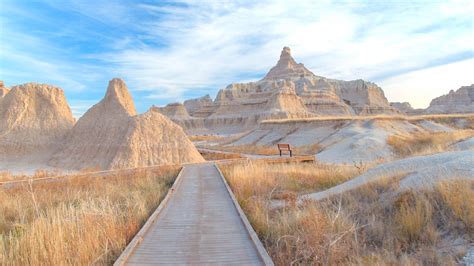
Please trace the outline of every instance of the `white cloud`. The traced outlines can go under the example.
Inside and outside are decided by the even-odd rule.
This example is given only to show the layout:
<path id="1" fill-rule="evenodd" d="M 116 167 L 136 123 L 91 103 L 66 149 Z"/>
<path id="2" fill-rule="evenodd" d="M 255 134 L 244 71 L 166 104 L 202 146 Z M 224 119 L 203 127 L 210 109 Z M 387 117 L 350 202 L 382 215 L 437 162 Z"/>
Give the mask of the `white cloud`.
<path id="1" fill-rule="evenodd" d="M 143 25 L 148 25 L 145 35 L 148 40 L 164 40 L 166 47 L 131 47 L 117 53 L 108 54 L 105 59 L 117 65 L 119 73 L 132 82 L 134 87 L 149 91 L 152 98 L 176 100 L 191 90 L 213 87 L 217 90 L 232 82 L 237 82 L 253 74 L 266 72 L 276 61 L 282 46 L 290 46 L 296 59 L 306 65 L 317 74 L 333 78 L 350 79 L 375 79 L 429 66 L 433 61 L 440 60 L 472 49 L 472 31 L 460 30 L 452 26 L 437 25 L 468 16 L 474 10 L 471 2 L 436 3 L 429 5 L 425 3 L 409 3 L 394 5 L 370 4 L 381 10 L 368 11 L 370 5 L 355 2 L 342 4 L 338 1 L 327 1 L 316 3 L 312 1 L 261 1 L 251 4 L 241 5 L 234 1 L 184 1 L 188 7 L 167 7 L 144 5 L 137 6 L 148 12 L 160 12 L 160 21 L 143 21 Z M 392 88 L 398 87 L 395 83 L 391 83 Z M 416 32 L 423 28 L 427 32 Z M 428 86 L 419 89 L 430 90 Z"/>
<path id="2" fill-rule="evenodd" d="M 473 72 L 474 66 L 474 59 L 470 59 L 463 61 L 411 72 L 386 79 L 379 83 L 384 89 L 386 95 L 389 101 L 398 101 L 402 102 L 406 101 L 410 102 L 413 107 L 418 108 L 427 108 L 432 98 L 445 94 L 451 90 L 457 90 L 459 87 L 474 84 Z"/>
<path id="3" fill-rule="evenodd" d="M 458 87 L 460 82 L 472 83 L 456 64 L 445 66 L 453 70 L 442 89 L 428 79 L 422 87 L 423 78 L 428 78 L 421 69 L 465 59 L 467 52 L 473 51 L 474 35 L 474 1 L 469 0 L 436 2 L 412 1 L 377 1 L 373 2 L 329 0 L 322 1 L 306 0 L 221 1 L 205 0 L 160 1 L 146 4 L 123 0 L 73 1 L 46 0 L 42 2 L 65 16 L 83 16 L 55 32 L 46 32 L 36 37 L 18 32 L 14 19 L 20 17 L 43 24 L 54 23 L 52 19 L 15 5 L 16 1 L 6 1 L 4 11 L 0 10 L 0 17 L 7 13 L 12 21 L 2 20 L 0 59 L 10 65 L 0 65 L 0 76 L 34 79 L 43 78 L 58 82 L 68 91 L 79 92 L 89 84 L 102 89 L 104 84 L 93 84 L 116 75 L 123 77 L 134 90 L 142 90 L 139 95 L 145 99 L 177 101 L 186 97 L 219 89 L 232 82 L 239 82 L 263 76 L 276 62 L 283 46 L 290 46 L 296 60 L 303 63 L 316 74 L 332 78 L 347 79 L 360 78 L 381 81 L 390 100 L 410 101 L 416 106 L 426 106 L 426 96 L 436 92 L 436 96 Z M 74 49 L 52 41 L 54 33 L 78 44 Z M 405 88 L 416 89 L 411 93 Z M 456 58 L 461 53 L 464 58 Z"/>
<path id="4" fill-rule="evenodd" d="M 73 100 L 75 99 L 68 101 L 70 105 L 71 111 L 73 115 L 76 119 L 78 119 L 89 109 L 99 101 L 91 100 Z"/>

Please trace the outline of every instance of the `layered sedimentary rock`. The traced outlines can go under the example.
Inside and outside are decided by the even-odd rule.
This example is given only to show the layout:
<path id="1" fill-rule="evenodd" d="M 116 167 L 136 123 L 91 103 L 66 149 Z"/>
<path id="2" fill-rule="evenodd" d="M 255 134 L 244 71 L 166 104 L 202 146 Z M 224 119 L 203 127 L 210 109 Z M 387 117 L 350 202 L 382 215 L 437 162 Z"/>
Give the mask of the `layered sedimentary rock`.
<path id="1" fill-rule="evenodd" d="M 190 118 L 190 116 L 187 110 L 183 104 L 181 103 L 170 103 L 164 107 L 160 107 L 152 106 L 153 111 L 157 111 L 166 116 L 173 119 L 186 119 Z"/>
<path id="2" fill-rule="evenodd" d="M 474 84 L 468 86 L 464 86 L 460 88 L 456 91 L 451 90 L 448 94 L 436 98 L 432 100 L 429 106 L 426 111 L 428 113 L 441 113 L 439 114 L 448 113 L 474 113 Z"/>
<path id="3" fill-rule="evenodd" d="M 270 99 L 267 103 L 267 105 L 265 109 L 268 113 L 269 118 L 298 118 L 311 116 L 308 112 L 302 99 L 298 96 L 296 94 L 293 88 L 288 88 L 288 87 L 280 90 L 272 95 Z"/>
<path id="4" fill-rule="evenodd" d="M 410 103 L 406 102 L 391 102 L 390 105 L 394 108 L 398 109 L 400 111 L 404 114 L 411 115 L 420 115 L 425 113 L 425 109 L 416 109 L 412 107 Z"/>
<path id="5" fill-rule="evenodd" d="M 321 79 L 317 79 L 301 78 L 295 82 L 296 89 L 298 94 L 303 100 L 309 112 L 320 115 L 327 115 L 331 116 L 344 115 L 354 115 L 353 109 L 338 96 L 336 92 L 335 88 L 331 87 L 327 81 Z"/>
<path id="6" fill-rule="evenodd" d="M 139 167 L 162 164 L 173 164 L 204 161 L 203 159 L 180 127 L 161 114 L 151 110 L 141 115 L 137 115 L 135 109 L 133 101 L 123 80 L 117 78 L 110 81 L 105 97 L 84 114 L 69 133 L 61 150 L 50 160 L 50 164 L 57 167 L 71 169 L 80 169 L 94 167 L 102 169 L 111 169 Z"/>
<path id="7" fill-rule="evenodd" d="M 48 156 L 53 151 L 58 148 L 63 137 L 73 125 L 75 121 L 65 98 L 63 90 L 57 87 L 45 84 L 29 83 L 12 87 L 11 91 L 6 94 L 0 101 L 0 160 L 7 161 L 15 160 L 28 161 L 35 161 Z"/>
<path id="8" fill-rule="evenodd" d="M 390 106 L 381 88 L 373 83 L 360 80 L 347 81 L 331 79 L 315 75 L 301 64 L 298 64 L 291 56 L 291 50 L 287 47 L 285 47 L 276 66 L 272 68 L 262 81 L 267 81 L 284 79 L 295 84 L 296 93 L 304 99 L 308 104 L 310 109 L 319 114 L 352 114 L 354 113 L 363 115 L 385 113 L 390 114 L 399 112 Z M 306 100 L 307 97 L 314 100 Z M 322 106 L 315 106 L 319 104 L 320 102 Z"/>
<path id="9" fill-rule="evenodd" d="M 330 80 L 329 83 L 335 88 L 336 92 L 344 102 L 351 106 L 355 113 L 360 115 L 383 114 L 395 114 L 400 113 L 396 108 L 391 107 L 384 94 L 383 90 L 379 87 L 376 84 L 359 79 L 359 80 L 348 81 L 336 80 Z"/>
<path id="10" fill-rule="evenodd" d="M 409 113 L 413 111 L 414 110 L 409 102 L 391 102 L 390 105 L 395 108 L 399 110 L 404 113 Z"/>
<path id="11" fill-rule="evenodd" d="M 186 101 L 184 105 L 192 118 L 180 118 L 170 115 L 173 120 L 182 125 L 190 132 L 195 133 L 196 127 L 202 127 L 214 131 L 224 125 L 243 131 L 254 127 L 261 121 L 265 119 L 306 117 L 311 116 L 344 116 L 382 114 L 397 114 L 401 112 L 389 104 L 381 88 L 375 84 L 361 80 L 345 81 L 325 78 L 314 74 L 302 64 L 295 61 L 291 55 L 290 48 L 284 47 L 277 63 L 265 76 L 262 80 L 246 83 L 234 83 L 219 91 L 214 101 L 207 96 Z M 280 110 L 271 106 L 270 102 L 279 97 L 291 103 L 281 105 L 288 107 L 294 104 L 298 111 Z"/>
<path id="12" fill-rule="evenodd" d="M 210 110 L 211 112 L 206 112 L 206 109 L 209 109 L 210 106 L 212 108 L 213 102 L 213 101 L 209 95 L 206 95 L 199 98 L 193 99 L 191 99 L 184 101 L 184 105 L 188 112 L 191 116 L 196 116 L 200 117 L 204 116 L 209 116 L 212 112 L 212 110 Z"/>
<path id="13" fill-rule="evenodd" d="M 281 53 L 279 61 L 278 60 L 277 65 L 270 69 L 270 70 L 263 79 L 269 80 L 274 79 L 297 79 L 307 76 L 311 77 L 316 76 L 312 72 L 307 69 L 302 63 L 296 63 L 296 62 L 291 55 L 291 51 L 289 47 L 284 47 Z"/>

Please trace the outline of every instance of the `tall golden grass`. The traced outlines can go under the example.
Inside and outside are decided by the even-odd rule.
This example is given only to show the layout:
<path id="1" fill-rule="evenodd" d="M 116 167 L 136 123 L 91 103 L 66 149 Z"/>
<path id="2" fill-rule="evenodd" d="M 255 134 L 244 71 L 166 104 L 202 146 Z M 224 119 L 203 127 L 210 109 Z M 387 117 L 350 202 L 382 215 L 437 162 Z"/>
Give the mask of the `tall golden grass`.
<path id="1" fill-rule="evenodd" d="M 244 158 L 243 156 L 237 153 L 233 153 L 229 152 L 225 153 L 219 152 L 206 151 L 200 150 L 200 153 L 206 161 L 215 161 L 222 160 L 235 159 Z"/>
<path id="2" fill-rule="evenodd" d="M 265 173 L 269 168 L 260 169 L 256 166 L 244 168 L 228 165 L 222 166 L 224 174 L 248 218 L 276 265 L 335 265 L 340 264 L 363 265 L 454 265 L 466 251 L 464 248 L 474 241 L 473 227 L 474 223 L 474 181 L 461 178 L 441 183 L 434 188 L 398 193 L 398 182 L 401 177 L 388 177 L 379 182 L 374 182 L 338 196 L 319 202 L 309 202 L 304 205 L 288 204 L 286 208 L 274 209 L 271 204 L 275 187 L 288 187 L 286 178 L 270 178 Z M 323 184 L 335 174 L 328 171 L 317 178 L 322 180 Z M 288 165 L 288 173 L 299 171 L 297 165 Z M 281 165 L 280 172 L 285 167 Z M 456 238 L 459 243 L 453 243 Z"/>
<path id="3" fill-rule="evenodd" d="M 402 158 L 410 156 L 431 154 L 441 152 L 447 151 L 453 143 L 463 140 L 470 137 L 474 136 L 474 130 L 455 130 L 457 131 L 441 132 L 421 132 L 409 135 L 393 135 L 388 137 L 387 142 L 398 156 Z"/>
<path id="4" fill-rule="evenodd" d="M 264 161 L 256 160 L 255 161 L 241 162 L 222 165 L 220 167 L 224 174 L 231 184 L 238 182 L 239 186 L 232 187 L 236 193 L 244 198 L 252 197 L 252 195 L 268 195 L 270 199 L 279 199 L 294 198 L 297 194 L 301 194 L 309 192 L 323 190 L 346 181 L 361 173 L 355 166 L 341 165 L 334 165 L 314 163 L 300 163 L 294 162 L 274 163 L 269 163 Z"/>
<path id="5" fill-rule="evenodd" d="M 0 265 L 61 265 L 112 264 L 145 221 L 158 205 L 175 179 L 179 168 L 171 167 L 158 170 L 143 170 L 129 171 L 124 174 L 119 172 L 105 177 L 75 177 L 47 182 L 36 183 L 31 182 L 19 185 L 9 189 L 0 190 Z"/>
<path id="6" fill-rule="evenodd" d="M 383 114 L 379 115 L 357 116 L 322 116 L 303 118 L 276 119 L 271 119 L 262 121 L 261 123 L 266 124 L 274 124 L 297 123 L 305 123 L 317 121 L 336 121 L 373 120 L 403 120 L 410 121 L 431 120 L 441 122 L 445 122 L 450 123 L 454 119 L 466 119 L 470 120 L 474 119 L 474 113 L 469 113 L 467 114 L 439 114 L 417 115 L 410 116 L 406 115 L 385 115 Z"/>

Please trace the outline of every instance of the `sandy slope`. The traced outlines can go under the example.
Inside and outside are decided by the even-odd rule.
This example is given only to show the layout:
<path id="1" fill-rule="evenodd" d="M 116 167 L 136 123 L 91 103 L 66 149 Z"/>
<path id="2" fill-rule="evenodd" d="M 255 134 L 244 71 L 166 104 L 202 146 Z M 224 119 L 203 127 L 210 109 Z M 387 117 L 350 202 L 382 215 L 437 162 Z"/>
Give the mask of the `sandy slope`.
<path id="1" fill-rule="evenodd" d="M 430 186 L 442 180 L 461 177 L 464 178 L 474 179 L 474 150 L 469 150 L 465 151 L 460 151 L 448 152 L 425 156 L 414 157 L 382 164 L 369 170 L 364 174 L 344 183 L 324 191 L 310 194 L 300 197 L 301 200 L 309 199 L 312 200 L 319 200 L 351 190 L 367 183 L 385 178 L 394 178 L 403 177 L 400 181 L 400 190 L 406 189 Z"/>
<path id="2" fill-rule="evenodd" d="M 279 143 L 288 143 L 294 146 L 301 146 L 317 144 L 322 148 L 317 152 L 316 158 L 321 161 L 327 163 L 346 163 L 350 164 L 364 162 L 363 163 L 389 161 L 395 159 L 396 157 L 392 150 L 391 146 L 387 144 L 388 137 L 394 135 L 408 135 L 420 133 L 449 132 L 457 129 L 446 125 L 427 120 L 413 121 L 401 119 L 359 119 L 355 120 L 343 120 L 313 121 L 307 122 L 303 121 L 299 121 L 284 123 L 261 123 L 258 128 L 236 139 L 229 145 L 250 145 L 273 146 Z"/>
<path id="3" fill-rule="evenodd" d="M 472 137 L 465 140 L 459 142 L 453 145 L 454 148 L 458 150 L 474 150 L 474 137 Z"/>

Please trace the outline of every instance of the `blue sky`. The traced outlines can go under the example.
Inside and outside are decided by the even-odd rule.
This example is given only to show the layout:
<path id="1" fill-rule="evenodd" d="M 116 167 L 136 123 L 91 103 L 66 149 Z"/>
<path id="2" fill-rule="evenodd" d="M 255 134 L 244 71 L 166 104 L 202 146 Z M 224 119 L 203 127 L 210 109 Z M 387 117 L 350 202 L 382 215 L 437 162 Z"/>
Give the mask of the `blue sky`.
<path id="1" fill-rule="evenodd" d="M 431 99 L 461 86 L 474 84 L 474 0 L 447 1 L 269 1 L 125 1 L 44 0 L 40 1 L 0 0 L 0 77 L 8 86 L 33 81 L 57 85 L 63 88 L 75 115 L 80 116 L 84 111 L 103 97 L 108 80 L 114 77 L 125 78 L 140 112 L 146 111 L 151 104 L 161 105 L 207 94 L 215 95 L 218 90 L 233 82 L 241 82 L 260 79 L 277 60 L 283 46 L 290 46 L 296 60 L 303 63 L 317 75 L 348 80 L 360 78 L 375 82 L 383 88 L 389 101 L 408 101 L 416 107 L 426 107 Z"/>

